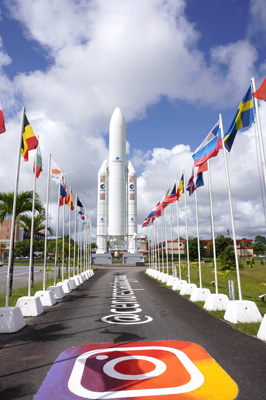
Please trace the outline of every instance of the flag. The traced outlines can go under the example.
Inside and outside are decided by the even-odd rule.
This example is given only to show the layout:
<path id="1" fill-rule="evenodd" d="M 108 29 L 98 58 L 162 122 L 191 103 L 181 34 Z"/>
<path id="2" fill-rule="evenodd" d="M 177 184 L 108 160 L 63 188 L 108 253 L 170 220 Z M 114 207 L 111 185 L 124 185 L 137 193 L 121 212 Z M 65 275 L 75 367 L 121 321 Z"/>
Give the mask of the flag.
<path id="1" fill-rule="evenodd" d="M 3 112 L 2 107 L 1 100 L 0 102 L 0 134 L 4 133 L 6 130 L 5 125 Z"/>
<path id="2" fill-rule="evenodd" d="M 84 214 L 83 207 L 83 206 L 78 196 L 77 198 L 77 207 L 78 215 L 82 215 L 81 216 Z"/>
<path id="3" fill-rule="evenodd" d="M 194 161 L 194 166 L 198 167 L 203 164 L 209 159 L 216 156 L 221 148 L 223 147 L 222 143 L 221 130 L 219 126 L 219 120 L 214 126 L 210 132 L 198 148 L 197 148 L 192 156 Z"/>
<path id="4" fill-rule="evenodd" d="M 24 158 L 24 161 L 28 162 L 28 151 L 35 149 L 36 149 L 37 145 L 38 145 L 38 141 L 29 123 L 25 113 L 24 114 L 24 129 L 22 137 L 21 148 L 21 154 Z"/>
<path id="5" fill-rule="evenodd" d="M 147 218 L 150 218 L 155 217 L 156 213 L 156 208 L 155 206 L 149 214 Z"/>
<path id="6" fill-rule="evenodd" d="M 207 161 L 205 162 L 198 167 L 198 171 L 197 174 L 200 174 L 198 173 L 208 171 L 208 163 Z"/>
<path id="7" fill-rule="evenodd" d="M 64 171 L 62 167 L 55 161 L 51 158 L 50 178 L 50 179 L 55 181 L 58 185 L 60 182 L 64 175 Z"/>
<path id="8" fill-rule="evenodd" d="M 189 196 L 191 196 L 193 193 L 195 189 L 194 178 L 194 170 L 192 170 L 192 174 L 188 182 L 186 190 L 190 191 L 189 192 Z"/>
<path id="9" fill-rule="evenodd" d="M 195 189 L 197 189 L 199 187 L 204 186 L 203 176 L 203 172 L 199 172 L 198 171 L 196 180 Z"/>
<path id="10" fill-rule="evenodd" d="M 67 205 L 70 205 L 72 211 L 74 210 L 74 206 L 73 197 L 72 188 L 70 193 L 71 194 L 69 194 L 67 199 L 66 202 Z"/>
<path id="11" fill-rule="evenodd" d="M 142 227 L 147 227 L 153 224 L 155 217 L 154 215 L 152 218 L 148 218 L 148 216 L 144 221 L 142 225 Z"/>
<path id="12" fill-rule="evenodd" d="M 40 174 L 42 170 L 42 156 L 41 152 L 40 145 L 38 145 L 37 152 L 37 163 L 36 178 L 39 178 Z M 33 168 L 33 172 L 35 175 L 35 160 L 34 163 Z"/>
<path id="13" fill-rule="evenodd" d="M 243 99 L 239 106 L 234 118 L 225 135 L 224 139 L 223 139 L 226 149 L 230 152 L 236 135 L 238 130 L 250 126 L 254 122 L 254 118 L 253 99 L 251 91 L 251 86 L 250 86 Z"/>
<path id="14" fill-rule="evenodd" d="M 163 205 L 162 201 L 158 203 L 156 207 L 156 211 L 155 215 L 156 217 L 160 217 L 163 213 L 164 208 Z"/>
<path id="15" fill-rule="evenodd" d="M 171 193 L 166 196 L 162 203 L 167 206 L 167 205 L 176 201 L 177 200 L 176 193 L 176 185 L 175 183 Z"/>
<path id="16" fill-rule="evenodd" d="M 180 182 L 178 187 L 176 193 L 177 200 L 179 200 L 179 197 L 180 199 L 182 193 L 184 193 L 184 175 L 182 174 Z"/>
<path id="17" fill-rule="evenodd" d="M 266 100 L 266 77 L 258 90 L 252 94 L 253 96 L 253 97 L 264 100 L 265 102 Z"/>

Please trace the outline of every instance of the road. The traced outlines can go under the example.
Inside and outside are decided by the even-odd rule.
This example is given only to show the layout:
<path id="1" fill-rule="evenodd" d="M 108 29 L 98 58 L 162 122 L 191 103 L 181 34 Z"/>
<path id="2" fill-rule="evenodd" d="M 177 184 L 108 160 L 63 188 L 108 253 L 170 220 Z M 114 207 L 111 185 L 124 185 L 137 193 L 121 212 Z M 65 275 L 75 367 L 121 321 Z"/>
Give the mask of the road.
<path id="1" fill-rule="evenodd" d="M 28 285 L 29 267 L 24 265 L 25 266 L 19 266 L 15 265 L 14 267 L 13 282 L 13 288 L 15 289 L 23 287 Z M 7 270 L 7 266 L 3 266 L 1 267 L 0 268 L 0 293 L 6 293 L 6 282 Z M 38 281 L 42 281 L 43 277 L 42 270 L 43 272 L 43 267 L 39 266 L 35 266 L 34 268 L 35 272 L 34 277 L 36 282 Z"/>
<path id="2" fill-rule="evenodd" d="M 258 339 L 244 334 L 234 329 L 227 323 L 216 318 L 170 289 L 162 286 L 144 273 L 144 267 L 99 267 L 94 276 L 53 307 L 45 308 L 46 313 L 34 318 L 26 318 L 27 326 L 17 333 L 1 335 L 0 366 L 0 399 L 33 399 L 36 394 L 36 400 L 48 399 L 119 398 L 170 400 L 178 399 L 227 400 L 235 398 L 243 400 L 266 400 L 265 368 L 266 364 L 266 344 Z M 83 362 L 85 370 L 79 371 Z M 125 317 L 120 317 L 122 308 Z M 84 352 L 87 358 L 83 360 Z"/>

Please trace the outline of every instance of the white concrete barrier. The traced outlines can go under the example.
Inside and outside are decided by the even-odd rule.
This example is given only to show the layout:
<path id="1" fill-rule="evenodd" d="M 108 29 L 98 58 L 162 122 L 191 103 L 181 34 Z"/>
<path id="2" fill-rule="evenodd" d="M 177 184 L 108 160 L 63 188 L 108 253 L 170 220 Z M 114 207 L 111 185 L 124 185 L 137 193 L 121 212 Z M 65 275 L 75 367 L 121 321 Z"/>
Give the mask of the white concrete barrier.
<path id="1" fill-rule="evenodd" d="M 20 308 L 16 306 L 17 307 L 1 307 L 0 310 L 0 333 L 12 333 L 16 332 L 20 330 L 25 326 L 26 326 L 26 323 L 24 319 Z"/>
<path id="2" fill-rule="evenodd" d="M 258 338 L 262 340 L 266 341 L 266 313 L 264 316 L 258 332 L 257 335 Z"/>
<path id="3" fill-rule="evenodd" d="M 239 322 L 243 323 L 260 322 L 262 321 L 262 317 L 255 302 L 250 301 L 246 300 L 231 300 L 233 301 L 229 301 L 226 310 L 224 317 L 224 319 L 234 324 Z"/>
<path id="4" fill-rule="evenodd" d="M 208 296 L 211 294 L 210 290 L 207 288 L 194 288 L 194 289 L 191 294 L 190 301 L 194 302 L 201 301 L 206 301 Z"/>
<path id="5" fill-rule="evenodd" d="M 16 307 L 19 307 L 23 316 L 26 317 L 30 317 L 37 316 L 43 313 L 44 310 L 39 297 L 31 296 L 23 296 L 17 300 Z"/>
<path id="6" fill-rule="evenodd" d="M 53 291 L 49 290 L 45 290 L 47 291 L 38 291 L 35 293 L 35 297 L 39 297 L 41 301 L 42 306 L 54 306 L 52 305 L 56 304 L 56 299 L 55 299 Z"/>
<path id="7" fill-rule="evenodd" d="M 210 294 L 207 298 L 204 305 L 204 309 L 208 310 L 209 311 L 216 311 L 220 310 L 221 311 L 225 311 L 227 307 L 229 300 L 228 296 L 224 294 Z"/>

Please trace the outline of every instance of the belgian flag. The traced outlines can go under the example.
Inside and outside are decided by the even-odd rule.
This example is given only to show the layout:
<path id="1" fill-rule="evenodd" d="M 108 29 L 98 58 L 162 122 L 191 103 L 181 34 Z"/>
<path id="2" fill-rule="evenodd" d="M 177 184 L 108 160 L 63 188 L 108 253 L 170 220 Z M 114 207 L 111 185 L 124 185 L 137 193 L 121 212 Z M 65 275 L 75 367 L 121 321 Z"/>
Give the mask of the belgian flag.
<path id="1" fill-rule="evenodd" d="M 32 150 L 37 148 L 38 142 L 38 141 L 30 125 L 26 116 L 26 114 L 24 114 L 24 131 L 22 136 L 21 149 L 21 154 L 24 158 L 24 161 L 28 161 L 28 151 Z"/>

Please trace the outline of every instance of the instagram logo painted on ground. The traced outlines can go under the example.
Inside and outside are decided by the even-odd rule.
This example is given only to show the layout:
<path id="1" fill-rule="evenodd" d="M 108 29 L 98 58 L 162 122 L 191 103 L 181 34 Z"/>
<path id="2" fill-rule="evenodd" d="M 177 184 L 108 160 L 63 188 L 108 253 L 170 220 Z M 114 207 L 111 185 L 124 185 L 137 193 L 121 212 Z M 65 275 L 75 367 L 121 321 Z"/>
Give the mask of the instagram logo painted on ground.
<path id="1" fill-rule="evenodd" d="M 52 368 L 36 396 L 37 400 L 50 398 L 53 393 L 57 394 L 56 399 L 147 399 L 167 399 L 171 400 L 178 399 L 194 400 L 198 399 L 205 400 L 212 399 L 231 400 L 237 396 L 237 385 L 215 361 L 198 345 L 192 343 L 175 341 L 161 341 L 159 342 L 138 342 L 131 345 L 127 343 L 83 345 L 66 351 L 62 353 Z"/>

